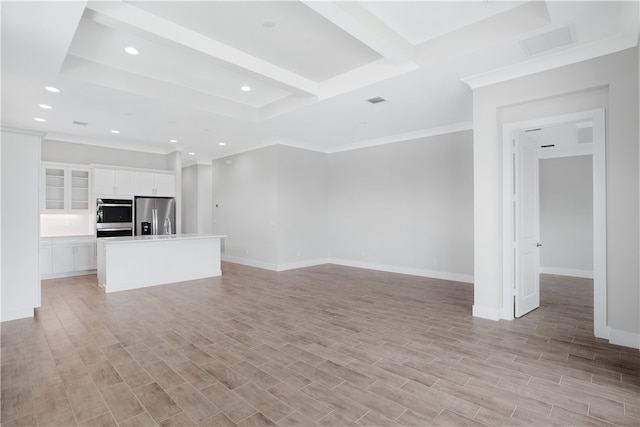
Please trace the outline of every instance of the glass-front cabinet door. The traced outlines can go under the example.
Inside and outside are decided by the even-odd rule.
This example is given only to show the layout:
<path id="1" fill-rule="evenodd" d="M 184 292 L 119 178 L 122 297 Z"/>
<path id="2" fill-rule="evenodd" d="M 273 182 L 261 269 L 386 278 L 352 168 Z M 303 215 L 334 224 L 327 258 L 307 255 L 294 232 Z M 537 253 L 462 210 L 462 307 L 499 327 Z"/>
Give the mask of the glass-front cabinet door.
<path id="1" fill-rule="evenodd" d="M 43 165 L 42 211 L 48 213 L 88 212 L 92 206 L 89 202 L 90 196 L 90 176 L 89 169 L 81 168 L 69 167 L 65 165 Z"/>
<path id="2" fill-rule="evenodd" d="M 46 166 L 44 168 L 44 211 L 59 211 L 61 212 L 65 210 L 66 188 L 66 172 L 65 168 Z"/>
<path id="3" fill-rule="evenodd" d="M 70 169 L 71 181 L 70 204 L 69 208 L 73 211 L 80 210 L 89 210 L 89 170 L 84 170 Z"/>

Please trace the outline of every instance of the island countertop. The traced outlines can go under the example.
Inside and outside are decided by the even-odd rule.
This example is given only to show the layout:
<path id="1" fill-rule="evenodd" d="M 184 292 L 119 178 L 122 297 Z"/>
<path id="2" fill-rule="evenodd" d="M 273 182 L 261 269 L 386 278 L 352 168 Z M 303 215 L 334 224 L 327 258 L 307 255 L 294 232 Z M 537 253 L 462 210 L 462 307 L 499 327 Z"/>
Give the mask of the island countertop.
<path id="1" fill-rule="evenodd" d="M 221 275 L 221 242 L 225 235 L 203 234 L 180 234 L 176 235 L 151 235 L 127 237 L 99 238 L 97 248 L 97 263 L 98 283 L 107 293 L 112 292 L 213 277 Z"/>
<path id="2" fill-rule="evenodd" d="M 119 237 L 109 237 L 98 239 L 106 244 L 146 242 L 176 240 L 188 240 L 201 239 L 220 238 L 220 239 L 228 237 L 227 235 L 204 234 L 192 233 L 182 233 L 184 234 L 161 235 L 143 235 Z"/>

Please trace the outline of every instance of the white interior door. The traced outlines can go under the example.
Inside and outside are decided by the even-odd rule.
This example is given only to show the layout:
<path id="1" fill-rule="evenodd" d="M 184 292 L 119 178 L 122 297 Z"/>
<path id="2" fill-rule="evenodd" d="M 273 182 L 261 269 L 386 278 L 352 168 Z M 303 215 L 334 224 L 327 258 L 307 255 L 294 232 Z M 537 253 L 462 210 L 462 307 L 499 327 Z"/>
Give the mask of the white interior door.
<path id="1" fill-rule="evenodd" d="M 516 137 L 515 150 L 515 199 L 516 203 L 515 216 L 515 316 L 519 317 L 539 307 L 540 299 L 539 263 L 540 256 L 539 229 L 539 174 L 538 149 L 536 141 L 529 137 L 523 132 L 519 132 Z"/>

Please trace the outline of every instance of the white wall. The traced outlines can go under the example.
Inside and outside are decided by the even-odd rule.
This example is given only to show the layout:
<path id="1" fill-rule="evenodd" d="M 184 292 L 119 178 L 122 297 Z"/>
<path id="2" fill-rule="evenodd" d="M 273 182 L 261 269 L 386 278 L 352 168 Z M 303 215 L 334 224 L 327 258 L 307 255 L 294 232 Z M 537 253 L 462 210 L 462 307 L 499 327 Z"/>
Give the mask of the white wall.
<path id="1" fill-rule="evenodd" d="M 193 165 L 182 169 L 182 233 L 196 233 L 198 226 L 198 165 Z"/>
<path id="2" fill-rule="evenodd" d="M 264 148 L 213 161 L 213 233 L 226 235 L 224 259 L 268 269 L 277 270 L 278 259 L 277 248 L 277 145 Z"/>
<path id="3" fill-rule="evenodd" d="M 469 282 L 473 281 L 473 180 L 472 135 L 471 130 L 398 143 L 332 154 L 329 159 L 329 255 L 334 263 Z"/>
<path id="4" fill-rule="evenodd" d="M 124 150 L 98 146 L 50 140 L 44 140 L 42 143 L 42 161 L 46 161 L 87 165 L 94 164 L 153 169 L 163 170 L 168 169 L 166 163 L 166 155 L 162 154 L 142 152 L 130 150 Z"/>
<path id="5" fill-rule="evenodd" d="M 638 64 L 636 48 L 474 90 L 474 185 L 475 285 L 474 316 L 498 319 L 502 312 L 502 273 L 501 192 L 502 184 L 501 169 L 502 137 L 500 132 L 503 124 L 604 107 L 607 117 L 607 248 L 608 322 L 611 342 L 640 348 L 640 301 L 638 261 L 640 257 L 638 146 Z"/>
<path id="6" fill-rule="evenodd" d="M 278 266 L 279 270 L 318 264 L 326 263 L 328 246 L 327 238 L 328 217 L 327 154 L 278 145 L 278 177 L 277 181 L 278 213 Z"/>
<path id="7" fill-rule="evenodd" d="M 35 307 L 40 306 L 39 247 L 39 200 L 40 178 L 40 154 L 41 136 L 2 128 L 0 140 L 1 208 L 1 264 L 2 268 L 0 277 L 1 311 L 0 320 L 4 321 L 33 316 Z"/>
<path id="8" fill-rule="evenodd" d="M 286 146 L 277 145 L 236 155 L 214 161 L 212 170 L 213 184 L 213 233 L 226 234 L 224 259 L 245 264 L 278 271 L 325 263 L 327 258 L 327 155 Z"/>
<path id="9" fill-rule="evenodd" d="M 176 215 L 175 222 L 176 234 L 182 234 L 182 153 L 178 151 L 174 151 L 164 156 L 164 165 L 162 169 L 173 171 L 175 175 L 175 191 Z"/>
<path id="10" fill-rule="evenodd" d="M 544 159 L 540 159 L 540 236 L 542 244 L 541 251 L 541 272 L 544 273 L 593 278 L 593 187 L 592 156 L 575 156 Z"/>
<path id="11" fill-rule="evenodd" d="M 207 165 L 199 164 L 197 167 L 197 176 L 198 180 L 197 195 L 198 204 L 197 233 L 211 233 L 213 229 L 212 214 L 213 203 L 212 199 L 213 195 L 212 170 L 212 165 Z"/>
<path id="12" fill-rule="evenodd" d="M 212 165 L 207 165 L 196 164 L 182 169 L 182 233 L 211 233 L 213 228 L 212 195 L 213 191 L 212 184 Z"/>

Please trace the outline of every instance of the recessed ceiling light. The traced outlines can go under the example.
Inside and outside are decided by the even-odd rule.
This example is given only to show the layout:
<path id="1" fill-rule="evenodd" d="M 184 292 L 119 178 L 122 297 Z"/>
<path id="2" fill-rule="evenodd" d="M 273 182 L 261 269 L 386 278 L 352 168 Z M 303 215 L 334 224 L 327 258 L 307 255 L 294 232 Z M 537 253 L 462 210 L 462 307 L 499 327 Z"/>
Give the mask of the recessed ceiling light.
<path id="1" fill-rule="evenodd" d="M 139 52 L 136 48 L 132 47 L 127 47 L 123 50 L 127 53 L 131 55 L 138 55 L 139 53 Z"/>
<path id="2" fill-rule="evenodd" d="M 173 143 L 177 143 L 178 141 L 175 139 L 170 139 L 169 142 Z"/>
<path id="3" fill-rule="evenodd" d="M 59 93 L 60 91 L 59 89 L 51 86 L 46 86 L 45 89 L 46 90 L 53 93 Z"/>
<path id="4" fill-rule="evenodd" d="M 245 92 L 247 92 L 251 91 L 251 87 L 247 85 L 242 85 L 240 89 Z"/>
<path id="5" fill-rule="evenodd" d="M 220 146 L 224 146 L 227 144 L 224 142 L 219 142 L 218 145 Z"/>
<path id="6" fill-rule="evenodd" d="M 189 152 L 188 154 L 191 156 L 195 155 L 195 152 Z"/>
<path id="7" fill-rule="evenodd" d="M 34 117 L 34 120 L 40 122 L 44 122 L 47 121 L 43 118 L 38 117 Z"/>
<path id="8" fill-rule="evenodd" d="M 120 134 L 120 131 L 118 130 L 111 130 L 111 133 L 116 134 Z"/>
<path id="9" fill-rule="evenodd" d="M 53 108 L 49 105 L 45 104 L 39 104 L 39 107 L 43 109 L 51 109 Z"/>
<path id="10" fill-rule="evenodd" d="M 265 20 L 262 22 L 262 26 L 266 28 L 273 28 L 277 25 L 276 24 L 274 21 L 270 20 Z"/>

